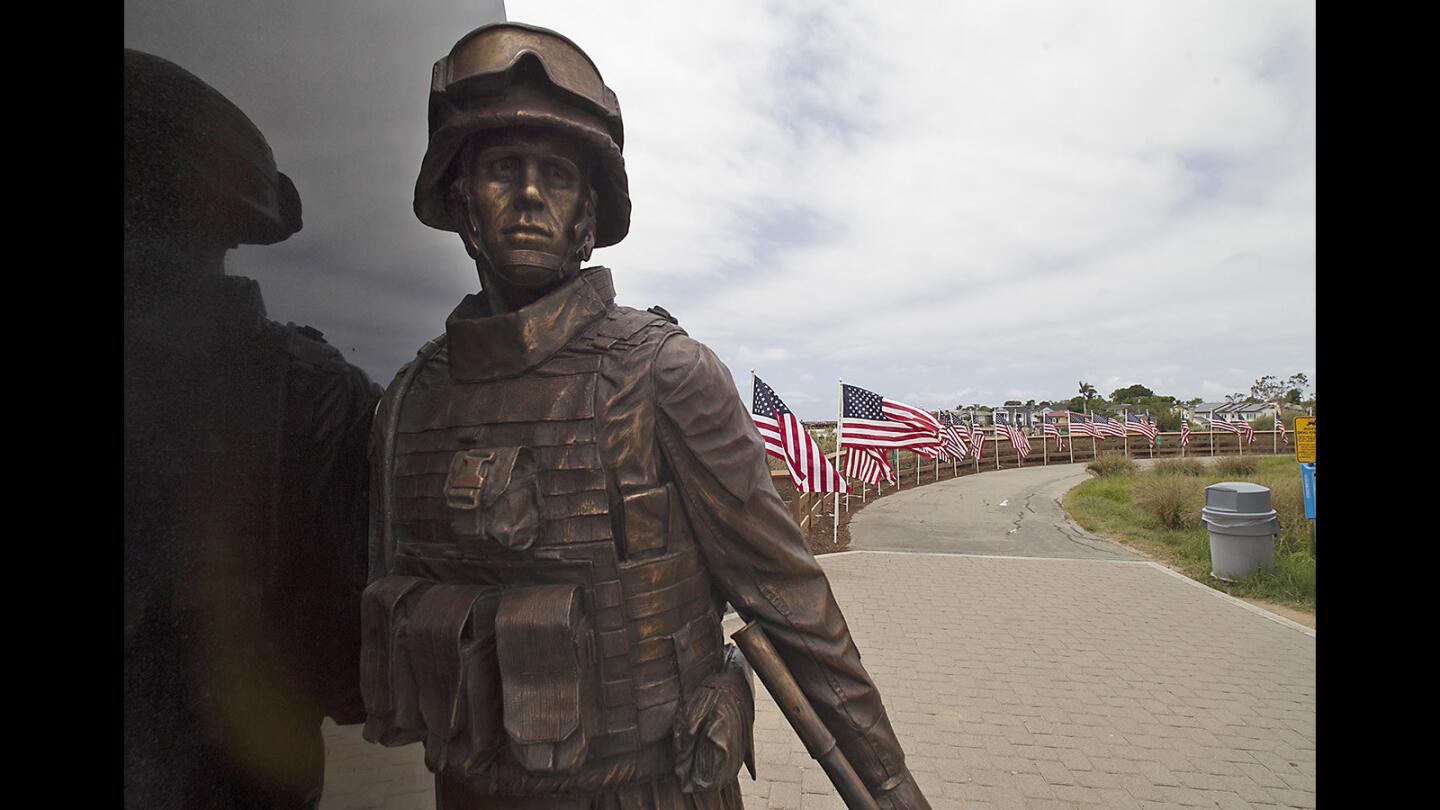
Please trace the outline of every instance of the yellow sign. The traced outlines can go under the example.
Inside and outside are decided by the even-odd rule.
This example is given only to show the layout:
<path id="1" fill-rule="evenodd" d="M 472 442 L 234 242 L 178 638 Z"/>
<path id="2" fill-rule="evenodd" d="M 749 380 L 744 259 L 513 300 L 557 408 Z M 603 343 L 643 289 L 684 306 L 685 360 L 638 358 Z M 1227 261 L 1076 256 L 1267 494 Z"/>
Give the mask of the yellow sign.
<path id="1" fill-rule="evenodd" d="M 1297 461 L 1301 463 L 1316 463 L 1316 417 L 1296 417 L 1294 422 L 1296 438 L 1296 453 Z"/>

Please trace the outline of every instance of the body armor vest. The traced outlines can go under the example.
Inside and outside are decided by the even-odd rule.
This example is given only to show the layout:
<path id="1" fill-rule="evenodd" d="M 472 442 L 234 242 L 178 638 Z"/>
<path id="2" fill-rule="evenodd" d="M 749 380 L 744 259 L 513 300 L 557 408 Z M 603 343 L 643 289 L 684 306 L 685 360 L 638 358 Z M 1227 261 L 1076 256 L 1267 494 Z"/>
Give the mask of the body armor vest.
<path id="1" fill-rule="evenodd" d="M 424 738 L 430 768 L 488 794 L 519 795 L 592 792 L 654 777 L 673 768 L 670 738 L 676 713 L 691 690 L 722 665 L 721 607 L 697 549 L 681 499 L 655 441 L 656 398 L 650 369 L 663 340 L 682 330 L 661 316 L 612 305 L 555 354 L 520 376 L 464 382 L 452 373 L 450 347 L 438 342 L 395 398 L 387 509 L 392 558 L 388 577 L 371 584 L 366 603 L 366 694 L 372 715 L 366 738 L 394 744 Z M 388 696 L 372 701 L 373 684 L 388 678 Z"/>

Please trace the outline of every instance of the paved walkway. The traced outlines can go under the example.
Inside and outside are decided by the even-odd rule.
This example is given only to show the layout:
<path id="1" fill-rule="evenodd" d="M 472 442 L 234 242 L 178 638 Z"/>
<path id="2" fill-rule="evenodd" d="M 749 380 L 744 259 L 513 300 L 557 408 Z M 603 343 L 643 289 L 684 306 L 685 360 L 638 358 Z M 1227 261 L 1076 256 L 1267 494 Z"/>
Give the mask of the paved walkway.
<path id="1" fill-rule="evenodd" d="M 967 477 L 889 496 L 857 514 L 853 534 L 857 547 L 903 544 L 922 534 L 930 545 L 966 553 L 857 551 L 821 557 L 869 670 L 878 682 L 915 775 L 935 808 L 1315 807 L 1315 632 L 1234 600 L 1074 530 L 1083 541 L 1052 548 L 1042 523 L 1059 518 L 1033 496 L 1016 539 L 985 507 L 1007 499 L 1004 491 L 1047 493 L 1062 484 L 1028 469 Z M 360 741 L 358 727 L 328 727 L 327 793 L 320 808 L 433 808 L 433 793 L 419 745 L 387 750 Z M 756 737 L 759 782 L 742 775 L 747 809 L 802 810 L 843 806 L 761 687 L 757 704 Z M 952 515 L 887 537 L 882 507 L 908 498 L 923 502 L 932 515 Z M 948 507 L 942 497 L 947 488 L 967 507 Z M 990 556 L 972 555 L 974 548 L 1003 543 Z"/>

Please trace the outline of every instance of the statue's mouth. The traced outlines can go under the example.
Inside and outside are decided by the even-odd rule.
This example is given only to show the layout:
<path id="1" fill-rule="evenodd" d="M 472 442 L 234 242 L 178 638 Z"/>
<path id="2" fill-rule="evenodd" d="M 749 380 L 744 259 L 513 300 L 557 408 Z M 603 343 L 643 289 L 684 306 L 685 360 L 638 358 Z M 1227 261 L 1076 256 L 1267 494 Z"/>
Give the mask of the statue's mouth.
<path id="1" fill-rule="evenodd" d="M 519 224 L 503 228 L 501 233 L 506 236 L 530 236 L 548 239 L 554 235 L 551 230 L 542 226 L 533 224 Z"/>

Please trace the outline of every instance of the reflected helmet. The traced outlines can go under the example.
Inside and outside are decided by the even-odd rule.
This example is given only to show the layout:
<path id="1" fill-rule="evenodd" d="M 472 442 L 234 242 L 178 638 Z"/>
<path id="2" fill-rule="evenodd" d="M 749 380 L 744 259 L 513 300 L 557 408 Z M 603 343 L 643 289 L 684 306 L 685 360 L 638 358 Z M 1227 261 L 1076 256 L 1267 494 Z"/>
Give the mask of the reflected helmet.
<path id="1" fill-rule="evenodd" d="M 628 232 L 631 206 L 623 157 L 623 127 L 618 100 L 588 56 L 569 39 L 544 28 L 508 22 L 483 26 L 466 35 L 433 67 L 428 116 L 429 141 L 416 184 L 414 210 L 424 224 L 442 230 L 461 231 L 445 204 L 457 153 L 470 137 L 482 131 L 524 126 L 547 127 L 574 135 L 590 148 L 596 159 L 590 180 L 598 198 L 596 248 L 619 243 Z"/>
<path id="2" fill-rule="evenodd" d="M 160 57 L 130 49 L 124 49 L 125 211 L 127 223 L 197 235 L 202 232 L 227 244 L 270 244 L 284 240 L 302 228 L 300 198 L 290 178 L 278 171 L 269 144 L 254 123 L 225 96 L 188 71 Z"/>

